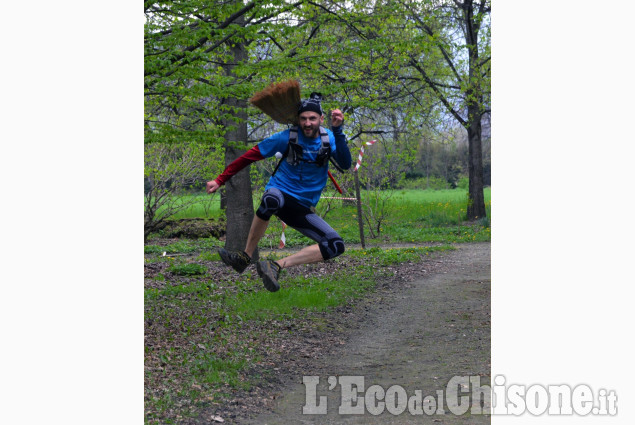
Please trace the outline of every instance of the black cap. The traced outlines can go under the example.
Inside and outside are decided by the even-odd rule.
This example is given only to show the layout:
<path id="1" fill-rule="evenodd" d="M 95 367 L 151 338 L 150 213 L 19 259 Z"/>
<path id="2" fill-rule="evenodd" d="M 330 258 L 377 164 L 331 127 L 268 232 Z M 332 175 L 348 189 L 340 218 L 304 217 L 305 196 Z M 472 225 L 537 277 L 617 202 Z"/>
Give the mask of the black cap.
<path id="1" fill-rule="evenodd" d="M 322 95 L 316 92 L 312 92 L 309 99 L 303 100 L 299 108 L 298 113 L 299 114 L 306 111 L 310 111 L 318 113 L 320 116 L 324 114 L 321 105 Z"/>

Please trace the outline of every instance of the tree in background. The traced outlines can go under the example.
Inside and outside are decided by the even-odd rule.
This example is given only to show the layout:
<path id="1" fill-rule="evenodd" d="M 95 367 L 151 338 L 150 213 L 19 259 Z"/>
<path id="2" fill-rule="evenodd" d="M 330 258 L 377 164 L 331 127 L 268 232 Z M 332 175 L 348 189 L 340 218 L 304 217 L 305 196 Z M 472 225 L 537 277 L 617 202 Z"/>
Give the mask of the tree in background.
<path id="1" fill-rule="evenodd" d="M 196 142 L 206 145 L 211 152 L 224 152 L 224 160 L 216 153 L 219 168 L 231 161 L 253 143 L 283 128 L 245 103 L 250 96 L 270 83 L 298 77 L 305 97 L 312 91 L 323 92 L 325 111 L 339 106 L 345 114 L 347 133 L 350 139 L 379 139 L 381 148 L 372 153 L 390 175 L 386 185 L 392 186 L 419 167 L 414 153 L 424 139 L 437 147 L 444 127 L 443 119 L 449 115 L 468 132 L 469 158 L 468 163 L 470 204 L 468 218 L 484 215 L 480 118 L 489 111 L 489 2 L 429 1 L 388 0 L 339 2 L 328 0 L 296 1 L 272 0 L 261 2 L 182 0 L 182 1 L 145 1 L 145 142 Z M 228 198 L 236 201 L 227 213 L 228 243 L 240 243 L 247 235 L 249 218 L 253 211 L 249 170 L 242 170 L 244 175 L 227 186 Z M 450 163 L 455 161 L 449 144 L 445 149 L 431 149 L 435 161 L 446 161 L 447 167 L 435 166 L 433 172 L 447 179 L 456 179 Z M 251 175 L 260 175 L 261 170 L 253 170 Z"/>
<path id="2" fill-rule="evenodd" d="M 409 54 L 409 66 L 418 73 L 418 80 L 431 90 L 451 116 L 455 118 L 467 131 L 469 144 L 468 167 L 469 182 L 467 218 L 472 219 L 486 216 L 483 189 L 482 132 L 481 123 L 484 114 L 489 113 L 491 64 L 490 49 L 490 27 L 489 14 L 491 10 L 490 1 L 454 0 L 453 1 L 429 2 L 400 1 L 417 36 L 413 41 L 417 47 Z"/>

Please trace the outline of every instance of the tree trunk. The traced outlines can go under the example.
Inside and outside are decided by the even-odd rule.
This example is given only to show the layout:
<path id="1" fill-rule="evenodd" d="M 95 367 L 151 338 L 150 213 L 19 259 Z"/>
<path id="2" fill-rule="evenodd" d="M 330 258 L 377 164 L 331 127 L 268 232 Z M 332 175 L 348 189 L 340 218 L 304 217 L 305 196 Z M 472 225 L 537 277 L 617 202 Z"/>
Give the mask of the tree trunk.
<path id="1" fill-rule="evenodd" d="M 468 117 L 467 126 L 469 151 L 468 156 L 468 167 L 469 187 L 467 213 L 467 219 L 472 220 L 486 216 L 483 189 L 483 176 L 481 132 L 481 122 L 483 98 L 480 81 L 480 72 L 478 48 L 478 39 L 479 23 L 474 18 L 473 0 L 466 0 L 463 5 L 466 42 L 468 47 L 469 69 L 469 85 L 466 94 L 466 98 Z"/>
<path id="2" fill-rule="evenodd" d="M 227 202 L 227 198 L 225 188 L 221 188 L 219 191 L 220 199 L 220 209 L 224 211 L 226 210 Z"/>
<path id="3" fill-rule="evenodd" d="M 480 119 L 475 119 L 470 122 L 468 129 L 469 152 L 468 155 L 468 169 L 469 185 L 467 215 L 467 219 L 472 220 L 486 216 L 483 188 L 483 173 L 482 160 L 481 137 L 481 128 Z"/>
<path id="4" fill-rule="evenodd" d="M 226 211 L 227 223 L 225 249 L 230 250 L 237 250 L 241 251 L 245 249 L 248 236 L 254 214 L 249 165 L 231 178 L 226 184 Z M 239 99 L 232 97 L 225 100 L 234 116 L 223 121 L 227 130 L 225 137 L 227 142 L 225 148 L 225 167 L 234 160 L 244 153 L 247 149 L 234 147 L 236 143 L 245 144 L 247 140 L 247 101 L 243 98 Z M 234 63 L 239 64 L 247 61 L 247 53 L 244 43 L 234 39 L 230 45 Z M 226 75 L 233 76 L 234 65 L 228 63 L 225 67 Z M 258 258 L 256 250 L 254 258 Z"/>
<path id="5" fill-rule="evenodd" d="M 244 250 L 246 245 L 247 239 L 254 214 L 250 175 L 250 165 L 232 177 L 226 184 L 226 210 L 227 224 L 225 248 L 229 250 Z M 247 130 L 246 121 L 238 124 L 232 123 L 237 129 L 228 131 L 227 136 L 227 141 L 240 141 L 245 142 L 247 137 Z M 227 145 L 225 155 L 225 164 L 228 165 L 235 159 L 244 153 L 246 149 L 239 149 Z M 238 104 L 246 102 L 243 101 L 237 101 Z"/>

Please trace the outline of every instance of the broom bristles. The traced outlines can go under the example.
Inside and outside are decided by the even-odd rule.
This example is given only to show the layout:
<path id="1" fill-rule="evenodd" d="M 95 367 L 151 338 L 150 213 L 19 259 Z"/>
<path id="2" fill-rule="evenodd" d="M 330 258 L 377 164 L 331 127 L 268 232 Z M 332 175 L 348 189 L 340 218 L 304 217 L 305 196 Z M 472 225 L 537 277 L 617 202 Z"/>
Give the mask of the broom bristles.
<path id="1" fill-rule="evenodd" d="M 255 94 L 248 101 L 270 117 L 275 121 L 282 124 L 298 124 L 298 110 L 301 100 L 299 81 L 293 80 L 289 80 L 281 83 L 273 83 L 263 90 Z"/>

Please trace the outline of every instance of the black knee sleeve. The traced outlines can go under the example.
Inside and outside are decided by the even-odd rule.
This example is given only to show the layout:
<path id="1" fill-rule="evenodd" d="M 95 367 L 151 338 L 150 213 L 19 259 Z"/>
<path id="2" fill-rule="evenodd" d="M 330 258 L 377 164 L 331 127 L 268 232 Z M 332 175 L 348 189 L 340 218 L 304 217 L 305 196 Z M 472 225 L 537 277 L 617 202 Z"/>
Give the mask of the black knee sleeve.
<path id="1" fill-rule="evenodd" d="M 255 212 L 258 217 L 264 220 L 269 220 L 271 215 L 275 214 L 284 222 L 307 237 L 317 242 L 322 256 L 324 260 L 334 258 L 342 254 L 345 250 L 344 241 L 337 232 L 333 229 L 318 215 L 314 213 L 306 206 L 300 204 L 292 197 L 284 194 L 278 189 L 273 188 L 264 193 L 260 208 Z"/>
<path id="2" fill-rule="evenodd" d="M 324 260 L 327 260 L 338 256 L 345 252 L 345 247 L 343 239 L 336 233 L 326 235 L 320 240 L 319 245 L 320 250 Z"/>
<path id="3" fill-rule="evenodd" d="M 271 188 L 264 193 L 262 197 L 260 206 L 256 212 L 256 215 L 263 220 L 268 221 L 272 215 L 277 213 L 284 205 L 284 197 L 281 191 L 275 188 Z"/>

